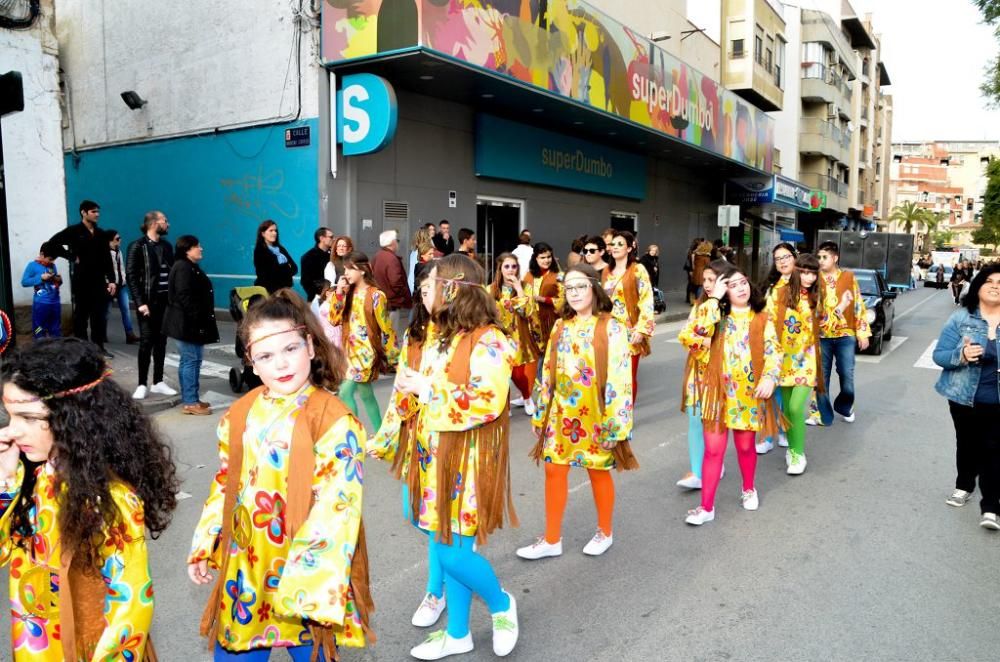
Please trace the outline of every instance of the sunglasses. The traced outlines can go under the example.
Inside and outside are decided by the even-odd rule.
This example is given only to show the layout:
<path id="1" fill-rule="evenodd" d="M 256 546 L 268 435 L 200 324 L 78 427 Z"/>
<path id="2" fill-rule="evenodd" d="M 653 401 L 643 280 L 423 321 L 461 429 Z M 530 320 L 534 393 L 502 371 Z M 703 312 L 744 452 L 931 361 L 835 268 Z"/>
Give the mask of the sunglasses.
<path id="1" fill-rule="evenodd" d="M 613 242 L 609 245 L 611 246 L 620 248 L 624 248 L 628 246 L 625 242 Z"/>
<path id="2" fill-rule="evenodd" d="M 600 249 L 596 248 L 587 248 L 583 249 L 583 254 L 594 254 L 598 253 Z"/>

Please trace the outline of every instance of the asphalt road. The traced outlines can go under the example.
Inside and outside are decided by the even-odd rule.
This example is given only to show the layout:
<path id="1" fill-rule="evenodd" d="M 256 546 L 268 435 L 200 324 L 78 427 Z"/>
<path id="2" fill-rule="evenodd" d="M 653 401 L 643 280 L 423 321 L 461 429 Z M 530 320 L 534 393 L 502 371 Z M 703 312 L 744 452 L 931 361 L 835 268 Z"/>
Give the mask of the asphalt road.
<path id="1" fill-rule="evenodd" d="M 807 430 L 808 471 L 801 477 L 786 476 L 781 452 L 761 457 L 756 480 L 762 504 L 756 513 L 739 507 L 738 466 L 731 448 L 717 501 L 717 520 L 698 529 L 684 525 L 683 518 L 699 497 L 674 486 L 687 468 L 686 421 L 678 409 L 683 358 L 675 324 L 660 326 L 652 357 L 642 363 L 634 448 L 642 466 L 638 472 L 614 475 L 618 491 L 613 548 L 599 559 L 580 553 L 597 525 L 584 471 L 571 473 L 571 495 L 564 523 L 564 556 L 530 563 L 516 558 L 513 550 L 532 541 L 543 529 L 543 472 L 526 458 L 530 440 L 528 418 L 516 413 L 512 432 L 513 480 L 521 528 L 498 532 L 484 549 L 507 590 L 517 596 L 522 637 L 510 660 L 1000 660 L 1000 636 L 995 625 L 1000 579 L 1000 535 L 979 528 L 976 502 L 958 510 L 943 503 L 953 486 L 953 433 L 945 401 L 932 390 L 938 371 L 916 366 L 954 307 L 945 291 L 918 290 L 898 298 L 896 340 L 883 358 L 864 358 L 857 367 L 857 422 Z M 175 445 L 186 494 L 166 535 L 150 544 L 157 597 L 154 635 L 162 660 L 192 662 L 211 659 L 196 627 L 209 590 L 191 585 L 184 572 L 187 548 L 216 464 L 215 419 L 182 416 L 175 408 L 155 416 Z M 425 634 L 408 623 L 422 596 L 426 577 L 425 540 L 400 518 L 399 488 L 383 463 L 368 461 L 364 514 L 369 538 L 378 645 L 368 651 L 344 650 L 343 660 L 402 661 Z M 471 621 L 477 650 L 456 660 L 493 660 L 487 610 L 476 602 Z M 210 376 L 204 383 L 224 403 L 229 390 L 223 381 Z M 0 624 L 0 650 L 9 651 L 9 623 Z M 384 379 L 376 389 L 381 402 L 387 398 L 390 383 Z"/>

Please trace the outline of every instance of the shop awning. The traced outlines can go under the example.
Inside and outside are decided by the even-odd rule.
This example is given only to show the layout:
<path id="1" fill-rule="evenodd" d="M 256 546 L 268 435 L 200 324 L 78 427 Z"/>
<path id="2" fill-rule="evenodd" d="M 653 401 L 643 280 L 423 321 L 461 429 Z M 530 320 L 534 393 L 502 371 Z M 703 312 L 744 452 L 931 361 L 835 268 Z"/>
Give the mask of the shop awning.
<path id="1" fill-rule="evenodd" d="M 796 242 L 796 243 L 805 241 L 805 235 L 800 231 L 796 229 L 781 227 L 783 228 L 779 228 L 780 237 L 782 241 Z"/>

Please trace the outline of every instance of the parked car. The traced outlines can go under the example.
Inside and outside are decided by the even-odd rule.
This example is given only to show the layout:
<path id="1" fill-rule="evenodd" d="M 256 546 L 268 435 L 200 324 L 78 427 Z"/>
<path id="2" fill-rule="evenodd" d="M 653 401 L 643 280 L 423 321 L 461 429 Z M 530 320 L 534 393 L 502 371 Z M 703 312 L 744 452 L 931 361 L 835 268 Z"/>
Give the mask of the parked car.
<path id="1" fill-rule="evenodd" d="M 948 265 L 934 264 L 928 270 L 924 282 L 924 287 L 931 287 L 939 289 L 945 289 L 949 287 L 954 268 Z M 939 278 L 937 272 L 943 268 L 943 277 Z"/>
<path id="2" fill-rule="evenodd" d="M 867 352 L 877 355 L 881 354 L 885 342 L 891 339 L 893 333 L 895 302 L 898 292 L 891 291 L 879 271 L 868 269 L 853 269 L 854 273 L 867 309 L 867 318 L 872 334 Z"/>

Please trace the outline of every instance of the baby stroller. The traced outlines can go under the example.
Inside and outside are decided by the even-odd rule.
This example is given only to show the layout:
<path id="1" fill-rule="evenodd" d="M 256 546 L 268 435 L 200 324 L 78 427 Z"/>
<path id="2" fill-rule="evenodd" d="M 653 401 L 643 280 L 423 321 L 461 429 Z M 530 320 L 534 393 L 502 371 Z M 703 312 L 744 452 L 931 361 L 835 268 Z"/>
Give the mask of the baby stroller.
<path id="1" fill-rule="evenodd" d="M 658 288 L 653 288 L 654 313 L 659 314 L 665 312 L 667 306 L 665 300 L 663 292 Z"/>
<path id="2" fill-rule="evenodd" d="M 235 342 L 235 352 L 241 363 L 239 368 L 234 367 L 229 370 L 229 382 L 233 393 L 241 393 L 245 386 L 249 391 L 263 384 L 258 376 L 254 373 L 241 338 L 239 326 L 241 325 L 248 307 L 257 300 L 267 297 L 267 290 L 259 286 L 234 287 L 230 292 L 230 312 L 233 319 L 238 324 Z"/>

